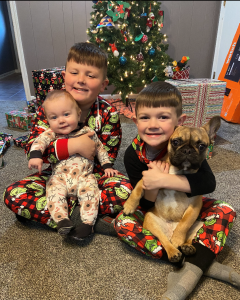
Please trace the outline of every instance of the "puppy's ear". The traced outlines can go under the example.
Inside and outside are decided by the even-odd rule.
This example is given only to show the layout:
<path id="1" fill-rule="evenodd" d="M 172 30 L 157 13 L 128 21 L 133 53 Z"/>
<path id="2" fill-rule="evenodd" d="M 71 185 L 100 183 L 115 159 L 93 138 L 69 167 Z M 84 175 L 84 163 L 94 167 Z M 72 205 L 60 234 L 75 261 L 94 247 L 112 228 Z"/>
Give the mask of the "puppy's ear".
<path id="1" fill-rule="evenodd" d="M 221 118 L 219 116 L 215 116 L 207 122 L 204 126 L 201 127 L 204 128 L 208 134 L 211 141 L 214 140 L 215 135 L 219 128 L 220 128 L 221 122 Z"/>

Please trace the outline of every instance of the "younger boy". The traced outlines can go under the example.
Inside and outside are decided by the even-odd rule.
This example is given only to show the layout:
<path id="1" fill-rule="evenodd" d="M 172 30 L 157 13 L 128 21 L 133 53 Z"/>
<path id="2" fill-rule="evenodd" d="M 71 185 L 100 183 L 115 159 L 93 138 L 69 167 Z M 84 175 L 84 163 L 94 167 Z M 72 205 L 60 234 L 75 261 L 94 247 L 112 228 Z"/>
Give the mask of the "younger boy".
<path id="1" fill-rule="evenodd" d="M 166 155 L 168 141 L 176 126 L 181 126 L 186 119 L 186 115 L 182 114 L 182 100 L 180 92 L 173 86 L 165 82 L 154 82 L 143 89 L 137 97 L 135 110 L 136 116 L 134 121 L 138 129 L 138 135 L 127 149 L 124 158 L 125 167 L 133 187 L 133 189 L 139 180 L 143 179 L 145 191 L 144 197 L 140 200 L 140 209 L 136 211 L 133 215 L 125 216 L 121 213 L 116 217 L 115 224 L 115 228 L 120 238 L 143 253 L 149 254 L 155 258 L 167 259 L 166 253 L 161 244 L 151 233 L 142 228 L 143 218 L 144 212 L 154 206 L 159 188 L 171 189 L 186 192 L 188 197 L 210 193 L 214 191 L 216 185 L 215 178 L 206 160 L 204 160 L 197 173 L 185 175 L 176 175 L 168 174 L 169 166 L 163 162 L 156 162 Z M 201 218 L 204 222 L 207 216 L 215 214 L 219 214 L 215 224 L 211 223 L 204 224 L 197 234 L 194 245 L 196 249 L 196 255 L 186 257 L 184 266 L 179 273 L 169 273 L 168 290 L 164 295 L 164 299 L 182 300 L 186 298 L 196 285 L 203 273 L 209 276 L 231 282 L 228 278 L 221 273 L 224 267 L 227 275 L 232 271 L 236 279 L 234 283 L 240 287 L 240 276 L 232 270 L 213 261 L 217 254 L 222 250 L 223 246 L 218 240 L 218 227 L 227 236 L 229 232 L 229 224 L 234 221 L 236 213 L 230 208 L 226 214 L 223 208 L 216 200 L 203 198 L 203 207 L 201 211 Z M 184 277 L 185 284 L 180 279 Z"/>
<path id="2" fill-rule="evenodd" d="M 99 190 L 96 178 L 92 173 L 94 162 L 77 154 L 65 159 L 52 164 L 53 172 L 46 184 L 46 192 L 47 206 L 52 218 L 57 224 L 57 229 L 60 235 L 67 235 L 74 226 L 72 222 L 68 217 L 68 208 L 66 196 L 77 197 L 80 207 L 80 214 L 82 223 L 75 228 L 74 238 L 78 240 L 84 238 L 93 233 L 93 226 L 97 218 L 99 202 Z M 79 125 L 81 110 L 77 103 L 69 92 L 60 90 L 56 90 L 49 93 L 43 104 L 44 111 L 50 127 L 36 138 L 31 147 L 30 152 L 30 159 L 28 165 L 29 169 L 36 168 L 41 175 L 43 161 L 42 155 L 50 142 L 60 139 L 67 138 L 75 138 L 93 130 L 86 126 L 83 127 Z M 111 168 L 112 165 L 109 159 L 108 154 L 94 131 L 92 138 L 96 145 L 97 157 L 103 168 L 106 176 L 115 176 L 119 172 Z"/>

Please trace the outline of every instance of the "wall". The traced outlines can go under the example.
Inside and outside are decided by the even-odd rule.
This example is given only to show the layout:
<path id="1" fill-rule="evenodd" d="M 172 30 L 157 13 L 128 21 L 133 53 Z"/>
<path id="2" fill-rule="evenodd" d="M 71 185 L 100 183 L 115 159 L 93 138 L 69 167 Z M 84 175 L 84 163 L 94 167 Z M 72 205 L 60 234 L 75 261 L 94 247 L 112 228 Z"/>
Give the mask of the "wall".
<path id="1" fill-rule="evenodd" d="M 10 24 L 7 6 L 7 2 L 5 1 L 0 1 L 0 75 L 13 71 L 18 68 L 17 66 L 14 49 Z"/>
<path id="2" fill-rule="evenodd" d="M 17 9 L 25 59 L 30 85 L 31 95 L 34 95 L 31 73 L 34 69 L 48 68 L 65 65 L 65 62 L 69 48 L 76 42 L 87 41 L 87 36 L 86 31 L 89 26 L 90 14 L 93 5 L 92 1 L 16 1 Z M 221 1 L 162 1 L 161 8 L 165 12 L 164 26 L 162 32 L 168 35 L 169 48 L 168 53 L 173 59 L 180 60 L 185 55 L 190 57 L 189 63 L 191 67 L 190 74 L 192 78 L 199 78 L 203 77 L 210 78 L 214 52 Z"/>

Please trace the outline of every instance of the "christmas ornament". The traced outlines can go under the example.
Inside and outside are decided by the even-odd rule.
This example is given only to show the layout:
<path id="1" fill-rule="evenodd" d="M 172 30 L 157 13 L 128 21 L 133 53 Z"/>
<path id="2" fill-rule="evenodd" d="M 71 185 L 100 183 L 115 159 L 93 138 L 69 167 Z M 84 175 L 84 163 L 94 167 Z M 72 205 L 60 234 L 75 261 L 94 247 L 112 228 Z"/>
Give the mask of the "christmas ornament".
<path id="1" fill-rule="evenodd" d="M 140 62 L 144 60 L 143 54 L 140 52 L 137 56 L 136 58 L 138 62 Z"/>
<path id="2" fill-rule="evenodd" d="M 105 16 L 105 17 L 101 19 L 100 23 L 98 24 L 96 28 L 107 27 L 114 26 L 114 22 L 113 24 L 112 19 L 107 16 Z"/>
<path id="3" fill-rule="evenodd" d="M 119 53 L 115 45 L 115 42 L 114 44 L 110 44 L 109 42 L 109 47 L 110 45 L 114 56 L 117 57 L 119 56 Z"/>
<path id="4" fill-rule="evenodd" d="M 153 13 L 151 12 L 150 11 L 149 16 L 147 20 L 146 27 L 147 25 L 146 30 L 148 33 L 152 27 L 152 26 L 156 25 L 157 22 L 155 21 L 155 17 Z"/>
<path id="5" fill-rule="evenodd" d="M 148 15 L 146 14 L 148 13 L 144 12 L 144 6 L 143 8 L 143 13 L 139 16 L 142 17 L 146 17 Z"/>
<path id="6" fill-rule="evenodd" d="M 96 38 L 96 42 L 98 43 L 102 43 L 101 42 L 100 38 Z"/>
<path id="7" fill-rule="evenodd" d="M 128 32 L 121 30 L 121 34 L 122 34 L 126 43 L 127 40 L 126 33 Z"/>
<path id="8" fill-rule="evenodd" d="M 100 30 L 97 28 L 96 29 L 92 29 L 91 31 L 94 35 L 95 34 Z"/>
<path id="9" fill-rule="evenodd" d="M 125 65 L 127 61 L 127 59 L 123 56 L 122 55 L 119 59 L 119 63 L 122 65 Z"/>
<path id="10" fill-rule="evenodd" d="M 130 17 L 130 11 L 131 7 L 125 9 L 125 14 L 124 19 L 128 19 L 126 18 Z"/>
<path id="11" fill-rule="evenodd" d="M 148 52 L 149 55 L 152 56 L 155 54 L 155 49 L 152 47 L 151 47 Z"/>
<path id="12" fill-rule="evenodd" d="M 159 81 L 156 75 L 151 79 L 151 82 L 154 82 Z"/>
<path id="13" fill-rule="evenodd" d="M 118 1 L 116 2 L 120 5 L 116 7 L 116 10 L 118 11 L 114 12 L 112 10 L 108 10 L 107 12 L 107 16 L 108 15 L 113 18 L 113 22 L 114 22 L 120 18 L 124 18 L 125 14 L 125 9 L 130 7 L 130 4 L 126 2 L 122 1 Z"/>
<path id="14" fill-rule="evenodd" d="M 142 38 L 144 34 L 143 33 L 139 34 L 138 36 L 136 36 L 134 40 L 136 41 L 140 41 Z"/>
<path id="15" fill-rule="evenodd" d="M 141 41 L 143 42 L 141 43 L 144 43 L 148 41 L 148 36 L 144 34 L 142 37 Z"/>

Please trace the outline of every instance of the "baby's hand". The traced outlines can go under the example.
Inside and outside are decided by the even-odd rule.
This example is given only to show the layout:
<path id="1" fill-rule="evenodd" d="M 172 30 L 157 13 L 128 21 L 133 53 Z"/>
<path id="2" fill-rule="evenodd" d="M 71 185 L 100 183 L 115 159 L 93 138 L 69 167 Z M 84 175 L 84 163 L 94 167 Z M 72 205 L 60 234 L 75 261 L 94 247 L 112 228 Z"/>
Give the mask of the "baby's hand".
<path id="1" fill-rule="evenodd" d="M 40 175 L 41 173 L 43 162 L 43 160 L 39 158 L 33 158 L 29 160 L 28 165 L 28 167 L 31 171 L 32 169 L 33 168 L 38 169 Z"/>
<path id="2" fill-rule="evenodd" d="M 105 174 L 105 176 L 111 177 L 115 175 L 118 175 L 119 172 L 118 171 L 111 168 L 108 168 L 104 170 Z"/>

